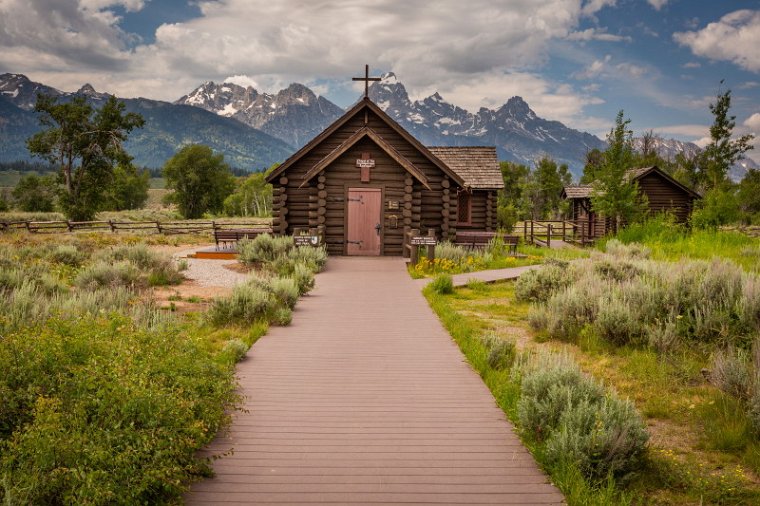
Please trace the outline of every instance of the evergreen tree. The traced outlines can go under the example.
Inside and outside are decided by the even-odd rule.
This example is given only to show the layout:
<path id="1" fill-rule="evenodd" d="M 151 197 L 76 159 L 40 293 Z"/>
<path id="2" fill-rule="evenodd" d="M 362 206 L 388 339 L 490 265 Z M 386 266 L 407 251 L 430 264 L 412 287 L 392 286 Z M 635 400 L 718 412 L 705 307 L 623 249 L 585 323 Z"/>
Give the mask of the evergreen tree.
<path id="1" fill-rule="evenodd" d="M 603 154 L 601 165 L 598 169 L 593 184 L 591 199 L 592 208 L 599 214 L 611 219 L 615 231 L 624 223 L 633 221 L 641 215 L 645 208 L 646 203 L 644 197 L 638 192 L 638 185 L 629 178 L 626 173 L 632 167 L 634 160 L 632 141 L 632 131 L 627 127 L 630 123 L 629 119 L 624 120 L 624 113 L 621 109 L 616 118 L 615 126 L 607 137 L 608 147 Z"/>
<path id="2" fill-rule="evenodd" d="M 743 221 L 748 224 L 756 224 L 760 225 L 760 170 L 756 169 L 750 169 L 739 184 L 737 196 L 740 209 L 743 215 Z"/>
<path id="3" fill-rule="evenodd" d="M 90 220 L 104 203 L 107 188 L 112 180 L 114 166 L 119 163 L 128 163 L 131 159 L 122 146 L 132 129 L 143 126 L 144 121 L 140 115 L 133 113 L 125 113 L 125 105 L 112 96 L 97 111 L 82 97 L 77 97 L 70 101 L 59 103 L 57 98 L 39 94 L 34 110 L 40 114 L 40 122 L 44 129 L 31 137 L 27 142 L 29 151 L 55 165 L 60 172 L 62 187 L 59 198 L 59 203 L 66 216 L 74 220 Z"/>
<path id="4" fill-rule="evenodd" d="M 744 153 L 754 148 L 751 143 L 754 137 L 751 133 L 732 140 L 733 131 L 735 124 L 735 116 L 728 116 L 731 104 L 731 89 L 717 96 L 716 103 L 708 105 L 714 117 L 714 121 L 710 129 L 711 142 L 705 147 L 701 160 L 702 179 L 706 190 L 718 188 L 729 182 L 728 175 L 730 168 L 738 161 L 744 158 Z"/>
<path id="5" fill-rule="evenodd" d="M 586 153 L 586 161 L 584 167 L 582 176 L 580 180 L 580 184 L 591 184 L 596 178 L 596 176 L 603 164 L 604 156 L 603 152 L 596 148 Z"/>
<path id="6" fill-rule="evenodd" d="M 201 218 L 205 212 L 221 212 L 223 208 L 225 199 L 232 193 L 235 187 L 235 180 L 222 154 L 214 154 L 211 148 L 203 145 L 194 144 L 186 146 L 178 152 L 164 165 L 163 171 L 167 188 L 174 190 L 169 196 L 169 200 L 177 204 L 180 212 L 185 218 L 190 219 Z"/>

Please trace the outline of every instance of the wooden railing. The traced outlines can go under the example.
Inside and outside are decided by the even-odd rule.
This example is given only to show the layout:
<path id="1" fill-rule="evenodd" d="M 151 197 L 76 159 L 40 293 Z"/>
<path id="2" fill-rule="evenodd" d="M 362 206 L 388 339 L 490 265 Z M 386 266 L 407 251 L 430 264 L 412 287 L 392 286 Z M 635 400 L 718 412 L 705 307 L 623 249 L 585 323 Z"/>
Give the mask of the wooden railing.
<path id="1" fill-rule="evenodd" d="M 523 239 L 526 244 L 530 244 L 547 247 L 551 247 L 551 241 L 560 239 L 564 242 L 569 242 L 579 244 L 582 246 L 593 242 L 593 236 L 591 228 L 592 224 L 587 220 L 524 220 L 522 224 Z"/>
<path id="2" fill-rule="evenodd" d="M 210 220 L 212 221 L 197 221 L 191 220 L 179 221 L 116 221 L 112 220 L 94 221 L 80 221 L 61 220 L 57 221 L 14 221 L 10 222 L 0 221 L 0 231 L 25 230 L 31 233 L 62 233 L 80 231 L 109 231 L 113 232 L 124 231 L 139 231 L 154 232 L 164 234 L 175 234 L 212 232 L 216 230 L 250 227 L 257 228 L 271 232 L 271 227 L 259 221 L 245 221 L 229 222 Z"/>

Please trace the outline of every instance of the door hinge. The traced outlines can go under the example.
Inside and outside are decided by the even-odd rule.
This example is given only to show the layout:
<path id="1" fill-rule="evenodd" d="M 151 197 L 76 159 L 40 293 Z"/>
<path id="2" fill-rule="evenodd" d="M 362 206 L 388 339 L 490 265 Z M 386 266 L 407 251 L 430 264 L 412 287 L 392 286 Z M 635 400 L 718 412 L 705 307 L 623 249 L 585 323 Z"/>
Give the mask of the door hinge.
<path id="1" fill-rule="evenodd" d="M 361 245 L 363 241 L 359 240 L 360 241 L 355 241 L 347 240 L 346 242 L 349 244 L 354 244 Z"/>
<path id="2" fill-rule="evenodd" d="M 358 202 L 363 203 L 363 202 L 362 198 L 348 198 L 347 200 L 350 202 Z"/>

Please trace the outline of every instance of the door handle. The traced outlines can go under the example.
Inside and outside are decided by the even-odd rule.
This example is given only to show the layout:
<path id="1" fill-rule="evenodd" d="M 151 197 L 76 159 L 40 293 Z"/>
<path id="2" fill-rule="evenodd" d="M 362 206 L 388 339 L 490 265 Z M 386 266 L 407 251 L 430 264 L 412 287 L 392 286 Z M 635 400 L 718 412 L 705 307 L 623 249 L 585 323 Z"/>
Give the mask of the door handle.
<path id="1" fill-rule="evenodd" d="M 380 236 L 381 226 L 378 222 L 375 227 L 375 229 L 377 233 L 378 236 Z"/>

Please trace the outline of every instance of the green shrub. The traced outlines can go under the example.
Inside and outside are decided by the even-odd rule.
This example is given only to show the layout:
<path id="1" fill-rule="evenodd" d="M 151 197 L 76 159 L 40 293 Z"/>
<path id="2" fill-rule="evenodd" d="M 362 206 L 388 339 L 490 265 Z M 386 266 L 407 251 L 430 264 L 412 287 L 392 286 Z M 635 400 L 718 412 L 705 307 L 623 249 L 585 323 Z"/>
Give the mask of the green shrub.
<path id="1" fill-rule="evenodd" d="M 289 236 L 273 236 L 269 234 L 262 234 L 251 240 L 244 239 L 238 242 L 238 251 L 240 261 L 247 264 L 251 264 L 272 262 L 279 257 L 288 253 L 294 246 L 293 238 Z"/>
<path id="2" fill-rule="evenodd" d="M 548 263 L 541 268 L 533 269 L 524 273 L 519 277 L 515 283 L 515 294 L 518 300 L 534 302 L 540 302 L 548 300 L 554 293 L 570 285 L 573 280 L 572 274 L 570 273 L 566 262 L 555 262 Z"/>
<path id="3" fill-rule="evenodd" d="M 277 277 L 270 280 L 269 287 L 271 293 L 277 303 L 285 306 L 290 309 L 294 308 L 300 294 L 297 282 L 291 278 L 281 278 Z"/>
<path id="4" fill-rule="evenodd" d="M 441 294 L 452 294 L 454 289 L 453 284 L 453 280 L 451 276 L 447 274 L 438 274 L 430 284 L 432 288 L 436 293 Z"/>
<path id="5" fill-rule="evenodd" d="M 548 463 L 555 466 L 561 463 L 574 463 L 584 476 L 593 480 L 599 480 L 611 475 L 622 475 L 635 470 L 640 466 L 646 447 L 648 436 L 644 423 L 632 403 L 608 395 L 600 399 L 582 399 L 576 404 L 562 412 L 556 431 L 550 435 L 546 442 L 545 452 Z"/>
<path id="6" fill-rule="evenodd" d="M 294 266 L 300 264 L 308 266 L 311 271 L 315 273 L 321 272 L 324 268 L 328 259 L 326 248 L 325 246 L 314 247 L 308 246 L 299 246 L 301 247 L 292 248 L 287 255 L 288 258 Z"/>
<path id="7" fill-rule="evenodd" d="M 266 289 L 251 283 L 235 285 L 231 296 L 215 299 L 208 311 L 208 319 L 216 326 L 231 325 L 240 325 L 251 324 L 258 320 L 265 320 L 271 312 L 273 305 L 272 297 Z"/>
<path id="8" fill-rule="evenodd" d="M 277 307 L 274 311 L 272 317 L 272 323 L 279 326 L 287 326 L 291 323 L 292 319 L 292 312 L 291 308 L 287 307 Z"/>
<path id="9" fill-rule="evenodd" d="M 748 353 L 742 349 L 732 348 L 717 352 L 713 358 L 712 367 L 710 374 L 710 380 L 716 387 L 730 395 L 741 400 L 748 400 L 751 396 L 756 380 L 753 376 L 752 365 Z"/>
<path id="10" fill-rule="evenodd" d="M 583 374 L 569 356 L 545 353 L 537 356 L 523 368 L 523 372 L 520 398 L 518 402 L 518 415 L 522 428 L 537 440 L 545 442 L 544 451 L 550 465 L 557 467 L 573 463 L 587 479 L 597 479 L 634 471 L 641 463 L 641 458 L 646 448 L 648 437 L 644 423 L 630 402 L 620 400 L 592 378 Z"/>
<path id="11" fill-rule="evenodd" d="M 207 464 L 195 453 L 211 440 L 228 418 L 225 412 L 236 400 L 232 368 L 218 362 L 207 340 L 176 326 L 162 331 L 145 331 L 135 327 L 124 317 L 51 320 L 42 327 L 28 327 L 4 336 L 0 352 L 0 445 L 0 499 L 6 504 L 154 504 L 178 501 L 192 478 L 207 471 Z"/>
<path id="12" fill-rule="evenodd" d="M 139 270 L 131 263 L 127 261 L 121 261 L 114 263 L 108 263 L 101 261 L 87 267 L 80 271 L 76 278 L 75 283 L 80 288 L 92 289 L 104 287 L 135 287 L 140 284 L 141 278 Z"/>
<path id="13" fill-rule="evenodd" d="M 569 356 L 553 354 L 540 354 L 527 368 L 522 379 L 520 399 L 518 403 L 518 415 L 521 427 L 526 430 L 539 441 L 545 440 L 557 427 L 563 412 L 585 400 L 598 400 L 604 397 L 604 389 L 600 384 L 585 376 Z"/>
<path id="14" fill-rule="evenodd" d="M 245 357 L 249 349 L 249 347 L 246 343 L 239 339 L 233 339 L 226 342 L 222 352 L 224 356 L 229 357 L 229 360 L 233 363 L 239 362 L 241 360 Z"/>
<path id="15" fill-rule="evenodd" d="M 626 244 L 616 239 L 607 240 L 605 247 L 605 251 L 609 254 L 615 257 L 634 259 L 646 259 L 650 257 L 651 253 L 650 249 L 638 243 L 634 242 Z"/>
<path id="16" fill-rule="evenodd" d="M 140 272 L 145 284 L 152 286 L 160 286 L 177 284 L 181 282 L 183 278 L 179 271 L 178 265 L 168 256 L 154 252 L 144 244 L 130 245 L 107 250 L 97 254 L 93 258 L 102 262 L 128 262 L 135 266 Z"/>
<path id="17" fill-rule="evenodd" d="M 463 247 L 455 245 L 448 241 L 443 241 L 435 245 L 435 259 L 443 259 L 452 261 L 455 265 L 461 265 L 466 259 L 469 253 Z"/>
<path id="18" fill-rule="evenodd" d="M 79 266 L 85 260 L 85 255 L 77 249 L 76 245 L 60 245 L 51 251 L 48 257 L 52 262 L 58 263 L 75 267 Z"/>
<path id="19" fill-rule="evenodd" d="M 495 370 L 501 370 L 508 369 L 514 361 L 516 353 L 516 347 L 514 342 L 506 339 L 503 339 L 495 335 L 489 334 L 480 339 L 486 347 L 488 354 L 487 360 L 489 367 Z"/>
<path id="20" fill-rule="evenodd" d="M 634 309 L 617 297 L 614 296 L 607 299 L 600 299 L 599 306 L 596 316 L 593 323 L 594 328 L 598 335 L 609 342 L 618 345 L 623 345 L 628 344 L 635 340 L 642 332 L 640 320 Z"/>
<path id="21" fill-rule="evenodd" d="M 302 295 L 307 293 L 313 289 L 315 285 L 315 277 L 312 270 L 307 266 L 299 262 L 294 265 L 293 273 L 292 276 L 296 283 L 299 293 Z"/>

